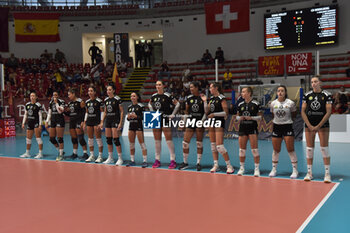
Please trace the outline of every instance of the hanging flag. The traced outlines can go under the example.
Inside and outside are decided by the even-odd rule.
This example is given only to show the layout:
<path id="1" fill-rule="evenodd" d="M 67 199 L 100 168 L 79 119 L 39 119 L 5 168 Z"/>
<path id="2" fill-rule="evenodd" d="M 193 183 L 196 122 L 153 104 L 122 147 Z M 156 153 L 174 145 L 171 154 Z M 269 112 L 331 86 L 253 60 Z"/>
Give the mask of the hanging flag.
<path id="1" fill-rule="evenodd" d="M 114 69 L 112 77 L 112 81 L 115 85 L 116 89 L 116 93 L 118 94 L 122 88 L 122 81 L 119 75 L 117 68 L 117 63 L 114 64 Z"/>
<path id="2" fill-rule="evenodd" d="M 229 33 L 236 32 L 249 31 L 250 25 L 249 19 L 250 15 L 250 4 L 249 0 L 232 0 L 234 1 L 223 2 L 219 2 L 209 3 L 205 4 L 206 22 L 206 26 L 207 34 L 214 34 Z"/>
<path id="3" fill-rule="evenodd" d="M 9 45 L 8 41 L 9 37 L 8 30 L 8 18 L 9 8 L 5 7 L 0 7 L 0 46 L 0 52 L 9 52 Z"/>
<path id="4" fill-rule="evenodd" d="M 59 18 L 60 14 L 54 13 L 13 13 L 15 25 L 16 42 L 55 42 L 60 41 L 59 33 L 58 28 Z"/>

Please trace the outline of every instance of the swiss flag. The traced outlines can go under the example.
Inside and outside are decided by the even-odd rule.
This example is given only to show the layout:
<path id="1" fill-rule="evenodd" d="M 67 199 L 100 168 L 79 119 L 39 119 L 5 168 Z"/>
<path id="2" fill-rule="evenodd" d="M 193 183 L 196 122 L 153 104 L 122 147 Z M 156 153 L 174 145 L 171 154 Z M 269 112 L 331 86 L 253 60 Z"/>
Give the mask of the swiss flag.
<path id="1" fill-rule="evenodd" d="M 250 11 L 250 0 L 234 0 L 227 2 L 222 2 L 208 3 L 205 5 L 206 19 L 206 26 L 207 34 L 214 34 L 229 33 L 236 32 L 249 31 L 250 25 L 249 21 Z"/>

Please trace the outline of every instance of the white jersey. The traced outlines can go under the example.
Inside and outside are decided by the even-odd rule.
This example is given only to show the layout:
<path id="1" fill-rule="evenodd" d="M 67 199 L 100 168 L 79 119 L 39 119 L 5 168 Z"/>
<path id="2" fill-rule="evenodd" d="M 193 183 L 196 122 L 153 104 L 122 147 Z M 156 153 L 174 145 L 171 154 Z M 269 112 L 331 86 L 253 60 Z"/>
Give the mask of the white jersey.
<path id="1" fill-rule="evenodd" d="M 296 107 L 295 103 L 291 100 L 289 99 L 285 99 L 285 101 L 281 102 L 278 101 L 278 98 L 271 103 L 270 108 L 271 111 L 274 115 L 273 123 L 276 124 L 280 125 L 287 124 L 292 124 L 293 122 L 292 118 L 291 113 L 296 111 Z"/>

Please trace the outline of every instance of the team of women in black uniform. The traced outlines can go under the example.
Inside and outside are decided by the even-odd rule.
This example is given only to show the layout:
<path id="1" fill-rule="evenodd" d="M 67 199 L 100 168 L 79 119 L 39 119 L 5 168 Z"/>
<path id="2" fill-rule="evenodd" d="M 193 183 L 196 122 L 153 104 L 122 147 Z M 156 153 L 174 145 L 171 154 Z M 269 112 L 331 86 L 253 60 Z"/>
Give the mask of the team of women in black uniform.
<path id="1" fill-rule="evenodd" d="M 90 99 L 85 102 L 76 97 L 76 90 L 70 89 L 68 94 L 70 101 L 67 106 L 55 91 L 49 106 L 48 118 L 45 124 L 50 127 L 50 140 L 59 152 L 57 160 L 63 160 L 63 135 L 65 123 L 63 113 L 70 117 L 70 130 L 73 146 L 72 159 L 77 157 L 78 141 L 83 148 L 86 162 L 102 162 L 103 143 L 101 137 L 101 130 L 104 125 L 108 149 L 108 159 L 103 163 L 113 163 L 113 144 L 117 147 L 118 159 L 116 165 L 123 165 L 121 145 L 119 139 L 124 117 L 121 99 L 115 93 L 115 86 L 110 84 L 107 88 L 108 97 L 103 101 L 96 96 L 96 90 L 92 85 L 88 91 Z M 205 129 L 203 125 L 196 122 L 213 121 L 217 124 L 209 124 L 208 129 L 214 163 L 210 171 L 213 173 L 219 171 L 218 154 L 222 154 L 227 166 L 226 172 L 230 174 L 234 172 L 226 149 L 223 142 L 224 135 L 225 121 L 228 115 L 228 108 L 225 97 L 222 93 L 220 83 L 212 83 L 210 87 L 211 99 L 200 93 L 198 82 L 193 82 L 190 86 L 191 95 L 187 97 L 184 123 L 193 122 L 185 127 L 183 146 L 183 162 L 179 167 L 180 171 L 188 168 L 189 144 L 192 137 L 196 132 L 197 158 L 196 167 L 198 171 L 202 169 L 200 164 L 203 151 L 203 137 Z M 312 170 L 315 136 L 319 134 L 321 150 L 325 167 L 325 173 L 324 182 L 331 182 L 330 169 L 330 158 L 328 149 L 329 129 L 329 121 L 332 103 L 331 94 L 321 89 L 321 80 L 316 76 L 311 79 L 312 90 L 304 95 L 301 114 L 305 124 L 307 168 L 308 170 L 304 180 L 309 181 L 313 179 Z M 292 124 L 296 114 L 296 107 L 294 102 L 287 98 L 287 88 L 282 85 L 277 89 L 277 99 L 271 102 L 270 109 L 273 116 L 273 125 L 272 142 L 273 146 L 272 163 L 272 169 L 269 176 L 274 177 L 277 173 L 277 167 L 282 141 L 284 139 L 292 165 L 293 171 L 290 177 L 294 179 L 298 177 L 297 158 L 294 148 L 294 134 Z M 240 168 L 237 175 L 243 175 L 245 171 L 245 162 L 247 143 L 249 141 L 255 165 L 254 176 L 260 176 L 259 164 L 260 158 L 258 147 L 258 123 L 262 117 L 261 107 L 258 101 L 253 99 L 253 89 L 245 86 L 240 92 L 244 100 L 237 107 L 236 119 L 239 123 L 239 148 Z M 142 167 L 147 167 L 147 149 L 144 141 L 143 126 L 143 113 L 146 107 L 141 104 L 139 94 L 134 92 L 130 98 L 132 104 L 128 106 L 126 118 L 129 122 L 130 161 L 127 166 L 135 166 L 135 142 L 136 136 L 142 150 L 143 160 Z M 25 114 L 22 125 L 23 129 L 27 120 L 27 151 L 20 157 L 30 157 L 29 152 L 34 131 L 39 145 L 39 153 L 35 158 L 42 159 L 42 142 L 40 133 L 42 119 L 41 115 L 42 109 L 34 91 L 30 96 L 30 102 L 26 104 Z M 148 105 L 150 110 L 159 112 L 166 122 L 174 118 L 179 109 L 179 103 L 172 95 L 164 91 L 164 85 L 163 81 L 156 81 L 156 87 L 157 91 L 151 98 Z M 169 169 L 174 169 L 178 166 L 175 161 L 175 150 L 172 138 L 171 127 L 164 126 L 161 119 L 161 127 L 153 130 L 155 142 L 155 161 L 152 167 L 157 168 L 161 166 L 160 160 L 161 152 L 161 135 L 163 131 L 170 153 L 170 162 Z M 87 159 L 86 143 L 84 137 L 84 128 L 87 132 L 90 155 Z M 96 161 L 94 155 L 94 136 L 99 148 L 99 155 Z"/>

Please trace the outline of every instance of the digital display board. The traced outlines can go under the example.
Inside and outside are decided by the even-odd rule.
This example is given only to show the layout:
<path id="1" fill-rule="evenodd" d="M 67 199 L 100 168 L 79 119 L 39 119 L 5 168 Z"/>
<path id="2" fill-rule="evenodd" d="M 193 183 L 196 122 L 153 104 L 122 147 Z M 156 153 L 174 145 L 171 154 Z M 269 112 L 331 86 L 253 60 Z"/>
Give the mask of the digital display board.
<path id="1" fill-rule="evenodd" d="M 270 50 L 275 49 L 294 48 L 313 47 L 323 45 L 327 45 L 336 44 L 338 40 L 338 5 L 332 5 L 330 6 L 324 6 L 281 12 L 277 13 L 265 14 L 264 20 L 265 24 L 265 32 L 264 36 L 265 42 L 265 49 Z"/>

